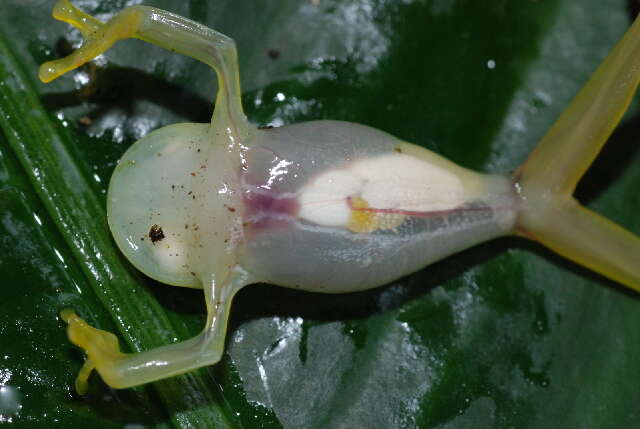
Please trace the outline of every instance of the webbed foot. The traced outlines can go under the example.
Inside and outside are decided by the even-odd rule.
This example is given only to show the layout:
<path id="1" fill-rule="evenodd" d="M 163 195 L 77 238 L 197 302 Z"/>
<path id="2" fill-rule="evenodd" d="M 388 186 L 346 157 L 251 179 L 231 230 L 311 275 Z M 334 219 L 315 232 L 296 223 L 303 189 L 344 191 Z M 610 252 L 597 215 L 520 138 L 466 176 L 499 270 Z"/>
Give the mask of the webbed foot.
<path id="1" fill-rule="evenodd" d="M 61 312 L 61 318 L 68 324 L 67 333 L 71 342 L 84 350 L 87 355 L 87 359 L 77 376 L 75 385 L 78 394 L 86 394 L 88 385 L 88 378 L 94 369 L 100 374 L 106 384 L 114 388 L 126 388 L 155 381 L 187 372 L 200 367 L 217 363 L 222 356 L 230 304 L 235 293 L 247 283 L 245 276 L 238 276 L 215 294 L 212 287 L 204 290 L 209 314 L 205 328 L 199 335 L 183 341 L 135 353 L 121 353 L 117 337 L 114 334 L 92 327 L 70 309 L 66 309 Z"/>
<path id="2" fill-rule="evenodd" d="M 109 332 L 94 328 L 88 324 L 73 311 L 69 309 L 63 309 L 60 314 L 61 318 L 68 324 L 67 333 L 69 338 L 72 343 L 82 348 L 87 353 L 87 359 L 79 372 L 75 383 L 76 391 L 81 395 L 86 393 L 88 388 L 88 379 L 93 369 L 96 369 L 107 383 L 113 387 L 119 387 L 117 381 L 120 377 L 118 373 L 118 364 L 124 359 L 126 359 L 126 355 L 120 352 L 118 339 L 115 335 Z"/>

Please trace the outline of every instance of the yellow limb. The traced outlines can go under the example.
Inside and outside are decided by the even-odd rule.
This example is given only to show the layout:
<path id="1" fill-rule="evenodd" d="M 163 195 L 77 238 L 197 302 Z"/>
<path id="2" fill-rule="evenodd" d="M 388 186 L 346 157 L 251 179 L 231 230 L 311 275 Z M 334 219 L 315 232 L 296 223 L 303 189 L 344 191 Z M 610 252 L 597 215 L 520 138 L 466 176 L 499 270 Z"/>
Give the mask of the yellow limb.
<path id="1" fill-rule="evenodd" d="M 118 340 L 114 334 L 92 327 L 70 309 L 64 309 L 61 313 L 61 318 L 68 324 L 67 333 L 71 342 L 84 350 L 87 355 L 87 360 L 79 372 L 75 384 L 79 394 L 86 393 L 90 374 L 95 369 L 109 386 L 116 388 L 126 388 L 151 382 L 184 373 L 198 368 L 216 363 L 221 359 L 223 352 L 230 306 L 235 293 L 246 284 L 246 277 L 233 277 L 231 283 L 225 284 L 217 292 L 212 288 L 205 288 L 208 316 L 205 328 L 199 335 L 184 341 L 141 352 L 128 354 L 120 351 Z"/>
<path id="2" fill-rule="evenodd" d="M 134 6 L 123 10 L 105 24 L 78 9 L 67 0 L 59 0 L 53 10 L 54 18 L 68 23 L 79 29 L 85 38 L 84 44 L 77 50 L 64 58 L 42 64 L 39 71 L 39 78 L 44 82 L 50 82 L 63 74 L 80 66 L 106 51 L 117 41 L 129 38 L 137 38 L 157 45 L 169 50 L 189 56 L 206 64 L 213 68 L 217 74 L 219 87 L 213 119 L 230 125 L 233 131 L 243 140 L 250 135 L 253 129 L 243 114 L 236 49 L 233 40 L 226 36 L 198 23 L 163 10 L 144 6 Z"/>
<path id="3" fill-rule="evenodd" d="M 56 19 L 70 24 L 81 31 L 84 38 L 88 38 L 102 26 L 102 22 L 74 7 L 69 0 L 63 0 L 58 2 L 57 2 L 52 11 L 52 16 Z"/>
<path id="4" fill-rule="evenodd" d="M 640 238 L 579 204 L 572 196 L 578 182 L 595 158 L 626 110 L 640 82 L 640 18 L 632 26 L 541 141 L 529 158 L 513 176 L 522 201 L 516 228 L 519 233 L 538 241 L 562 255 L 599 273 L 640 292 Z"/>
<path id="5" fill-rule="evenodd" d="M 521 234 L 540 242 L 557 253 L 609 278 L 640 292 L 640 239 L 630 232 L 579 204 L 576 200 L 568 196 L 554 196 L 556 197 L 525 202 L 534 205 L 532 209 L 524 210 L 519 221 Z"/>
<path id="6" fill-rule="evenodd" d="M 542 139 L 529 158 L 516 174 L 522 185 L 534 181 L 538 187 L 547 189 L 553 193 L 572 194 L 578 182 L 596 157 L 628 107 L 640 81 L 640 19 L 636 19 L 633 25 L 622 38 Z"/>
<path id="7" fill-rule="evenodd" d="M 47 62 L 41 65 L 39 71 L 39 77 L 43 82 L 47 83 L 93 59 L 107 50 L 118 40 L 137 37 L 137 30 L 140 24 L 141 14 L 140 9 L 128 8 L 118 14 L 107 24 L 103 23 L 78 9 L 67 0 L 60 0 L 53 9 L 52 17 L 70 24 L 80 30 L 86 40 L 83 46 L 65 58 Z"/>

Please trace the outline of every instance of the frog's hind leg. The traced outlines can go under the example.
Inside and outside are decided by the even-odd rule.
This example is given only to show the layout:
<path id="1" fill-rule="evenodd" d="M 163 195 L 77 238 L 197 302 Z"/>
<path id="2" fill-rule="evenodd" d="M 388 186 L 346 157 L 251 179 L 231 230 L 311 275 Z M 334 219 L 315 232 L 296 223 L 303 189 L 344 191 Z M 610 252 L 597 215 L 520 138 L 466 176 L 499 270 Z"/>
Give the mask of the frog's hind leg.
<path id="1" fill-rule="evenodd" d="M 67 332 L 71 342 L 83 349 L 87 355 L 87 360 L 78 374 L 75 385 L 78 393 L 83 394 L 87 391 L 89 376 L 94 368 L 108 385 L 115 388 L 126 388 L 181 374 L 201 367 L 217 363 L 221 358 L 223 353 L 227 323 L 231 302 L 236 292 L 250 282 L 246 276 L 231 272 L 229 281 L 223 283 L 221 287 L 204 287 L 208 313 L 205 329 L 196 337 L 180 342 L 137 353 L 127 354 L 120 351 L 117 337 L 113 334 L 90 326 L 71 310 L 66 309 L 61 312 L 61 317 L 68 325 Z"/>
<path id="2" fill-rule="evenodd" d="M 572 196 L 578 182 L 598 154 L 629 105 L 640 81 L 640 18 L 636 21 L 541 141 L 529 158 L 515 174 L 514 179 L 522 197 L 522 208 L 518 221 L 517 229 L 519 233 L 538 241 L 562 255 L 632 288 L 640 291 L 640 238 L 580 205 Z"/>
<path id="3" fill-rule="evenodd" d="M 77 50 L 64 58 L 42 64 L 39 71 L 39 77 L 44 82 L 50 82 L 63 74 L 80 66 L 106 51 L 118 40 L 130 38 L 137 38 L 194 58 L 212 67 L 217 72 L 219 88 L 214 118 L 224 117 L 224 124 L 229 123 L 238 137 L 245 138 L 252 132 L 252 126 L 248 123 L 242 108 L 236 48 L 232 39 L 205 26 L 185 18 L 160 9 L 143 6 L 133 6 L 123 10 L 107 22 L 103 23 L 78 9 L 68 0 L 59 0 L 54 7 L 53 12 L 54 18 L 68 23 L 79 29 L 85 38 L 84 44 Z"/>

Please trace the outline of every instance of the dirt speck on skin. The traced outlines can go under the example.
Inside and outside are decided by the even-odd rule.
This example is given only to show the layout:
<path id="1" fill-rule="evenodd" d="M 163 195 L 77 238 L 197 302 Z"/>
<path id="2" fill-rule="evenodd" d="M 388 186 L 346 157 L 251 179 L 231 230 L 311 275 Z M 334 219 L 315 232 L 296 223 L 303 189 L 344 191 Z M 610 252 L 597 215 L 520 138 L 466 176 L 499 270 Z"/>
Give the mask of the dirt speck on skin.
<path id="1" fill-rule="evenodd" d="M 275 60 L 279 58 L 281 53 L 279 50 L 275 49 L 269 49 L 267 52 L 267 54 L 270 59 Z"/>
<path id="2" fill-rule="evenodd" d="M 148 234 L 151 241 L 154 245 L 157 241 L 160 241 L 165 238 L 164 232 L 160 226 L 156 224 L 152 225 Z"/>

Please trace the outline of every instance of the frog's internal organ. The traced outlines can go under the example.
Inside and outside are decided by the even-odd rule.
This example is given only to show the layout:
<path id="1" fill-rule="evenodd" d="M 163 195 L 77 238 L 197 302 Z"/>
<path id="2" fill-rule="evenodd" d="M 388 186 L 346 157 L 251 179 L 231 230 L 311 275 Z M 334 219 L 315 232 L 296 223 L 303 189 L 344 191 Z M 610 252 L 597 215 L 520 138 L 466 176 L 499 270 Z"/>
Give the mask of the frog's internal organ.
<path id="1" fill-rule="evenodd" d="M 321 173 L 300 190 L 300 217 L 305 220 L 327 226 L 345 227 L 354 232 L 371 232 L 377 230 L 393 229 L 402 223 L 405 216 L 426 216 L 446 213 L 463 204 L 463 185 L 455 175 L 441 168 L 410 156 L 399 153 L 392 153 L 349 163 L 340 169 L 331 170 Z"/>
<path id="2" fill-rule="evenodd" d="M 295 218 L 301 221 L 326 227 L 345 228 L 356 233 L 364 233 L 379 230 L 392 230 L 399 226 L 406 217 L 426 217 L 445 216 L 457 212 L 481 210 L 477 208 L 465 208 L 463 184 L 458 177 L 444 169 L 408 155 L 393 152 L 371 158 L 346 162 L 342 167 L 320 172 L 298 191 L 296 196 L 276 194 L 269 189 L 274 179 L 285 171 L 290 162 L 282 160 L 266 183 L 245 191 L 245 202 L 248 221 L 263 225 L 268 224 L 273 226 Z"/>

